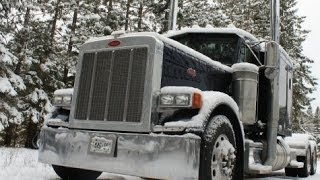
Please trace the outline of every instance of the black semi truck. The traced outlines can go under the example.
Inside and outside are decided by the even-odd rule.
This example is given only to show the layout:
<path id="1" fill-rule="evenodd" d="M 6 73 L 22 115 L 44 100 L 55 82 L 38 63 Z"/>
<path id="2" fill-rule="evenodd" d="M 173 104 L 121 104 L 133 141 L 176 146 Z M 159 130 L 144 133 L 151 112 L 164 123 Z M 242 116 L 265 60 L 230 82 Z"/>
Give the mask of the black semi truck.
<path id="1" fill-rule="evenodd" d="M 310 135 L 292 135 L 291 123 L 293 63 L 286 52 L 274 41 L 260 42 L 251 34 L 236 28 L 188 28 L 163 35 L 155 33 L 127 33 L 118 31 L 109 36 L 88 40 L 81 48 L 74 88 L 55 91 L 53 103 L 57 108 L 53 116 L 45 122 L 40 134 L 39 161 L 52 165 L 56 173 L 63 179 L 95 179 L 103 172 L 108 172 L 157 179 L 242 179 L 245 174 L 266 174 L 285 168 L 286 175 L 306 177 L 316 172 L 316 144 Z"/>

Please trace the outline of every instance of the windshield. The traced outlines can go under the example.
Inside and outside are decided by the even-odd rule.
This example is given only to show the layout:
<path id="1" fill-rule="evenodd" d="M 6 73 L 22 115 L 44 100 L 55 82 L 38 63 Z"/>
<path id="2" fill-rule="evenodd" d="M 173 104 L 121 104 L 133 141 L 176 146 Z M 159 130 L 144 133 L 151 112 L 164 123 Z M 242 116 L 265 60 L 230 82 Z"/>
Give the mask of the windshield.
<path id="1" fill-rule="evenodd" d="M 199 52 L 209 57 L 214 60 L 218 61 L 224 64 L 229 65 L 236 63 L 237 50 L 238 38 L 236 35 L 232 34 L 223 34 L 201 33 L 188 33 L 190 34 L 185 34 L 181 36 L 174 37 L 170 37 L 173 39 Z"/>

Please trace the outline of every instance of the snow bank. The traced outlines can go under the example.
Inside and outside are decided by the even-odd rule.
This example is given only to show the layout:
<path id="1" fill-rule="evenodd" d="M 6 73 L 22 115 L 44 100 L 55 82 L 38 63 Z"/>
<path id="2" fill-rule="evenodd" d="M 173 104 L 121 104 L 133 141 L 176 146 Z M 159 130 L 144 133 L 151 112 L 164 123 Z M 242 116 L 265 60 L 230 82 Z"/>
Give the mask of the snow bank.
<path id="1" fill-rule="evenodd" d="M 3 180 L 56 180 L 60 179 L 56 174 L 52 168 L 51 165 L 39 163 L 38 160 L 38 150 L 33 150 L 22 148 L 0 148 L 0 168 L 1 166 L 0 175 L 0 179 Z M 104 173 L 97 179 L 106 180 L 106 179 L 113 180 L 142 180 L 141 178 L 132 176 L 119 175 L 115 174 L 108 173 Z"/>
<path id="2" fill-rule="evenodd" d="M 0 148 L 0 168 L 1 166 L 0 175 L 0 179 L 7 180 L 56 180 L 60 179 L 55 173 L 50 165 L 40 163 L 37 161 L 38 157 L 38 150 L 33 150 L 22 148 Z M 143 180 L 138 177 L 128 176 L 108 173 L 104 173 L 97 179 L 106 180 L 106 179 L 113 180 Z M 285 177 L 283 170 L 274 172 L 270 176 L 272 177 L 265 177 L 267 176 L 256 178 L 251 177 L 244 179 L 257 180 L 271 180 L 288 179 L 288 177 Z M 303 179 L 310 180 L 320 180 L 320 166 L 317 166 L 317 174 L 313 175 Z M 175 157 L 172 157 L 174 161 Z"/>

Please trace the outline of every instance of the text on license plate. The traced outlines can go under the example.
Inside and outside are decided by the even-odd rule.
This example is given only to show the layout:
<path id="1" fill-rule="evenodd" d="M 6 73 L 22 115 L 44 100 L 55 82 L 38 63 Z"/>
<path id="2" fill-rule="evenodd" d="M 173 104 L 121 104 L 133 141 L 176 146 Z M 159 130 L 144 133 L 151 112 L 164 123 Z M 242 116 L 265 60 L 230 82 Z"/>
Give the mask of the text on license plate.
<path id="1" fill-rule="evenodd" d="M 99 137 L 95 136 L 97 137 L 92 137 L 90 145 L 90 152 L 97 153 L 107 154 L 111 154 L 113 149 L 114 143 L 113 139 L 109 139 L 104 137 Z"/>

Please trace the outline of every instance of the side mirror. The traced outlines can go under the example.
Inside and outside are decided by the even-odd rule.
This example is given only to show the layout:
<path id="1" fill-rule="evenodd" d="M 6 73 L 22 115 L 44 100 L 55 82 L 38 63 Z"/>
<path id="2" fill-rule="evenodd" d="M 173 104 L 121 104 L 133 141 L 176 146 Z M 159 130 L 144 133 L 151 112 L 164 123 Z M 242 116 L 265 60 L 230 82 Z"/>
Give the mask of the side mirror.
<path id="1" fill-rule="evenodd" d="M 276 67 L 278 65 L 279 55 L 279 45 L 275 42 L 269 42 L 265 45 L 267 46 L 266 49 L 266 54 L 265 61 L 264 65 L 268 67 Z"/>

